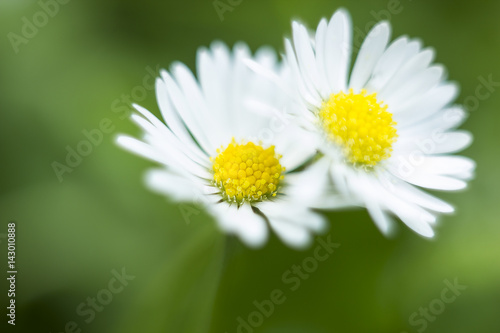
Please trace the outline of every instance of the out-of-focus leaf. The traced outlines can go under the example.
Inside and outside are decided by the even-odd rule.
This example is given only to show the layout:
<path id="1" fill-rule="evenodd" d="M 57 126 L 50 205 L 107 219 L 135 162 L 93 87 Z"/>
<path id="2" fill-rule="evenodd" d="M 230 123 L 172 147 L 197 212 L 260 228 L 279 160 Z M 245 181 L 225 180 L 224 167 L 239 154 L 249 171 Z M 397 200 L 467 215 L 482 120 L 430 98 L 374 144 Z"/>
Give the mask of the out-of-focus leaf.
<path id="1" fill-rule="evenodd" d="M 129 307 L 130 314 L 123 320 L 121 328 L 117 331 L 124 333 L 147 332 L 151 333 L 160 332 L 186 332 L 201 333 L 206 332 L 210 323 L 215 294 L 218 287 L 223 263 L 223 238 L 219 233 L 213 232 L 213 224 L 205 223 L 193 227 L 193 233 L 186 241 L 184 245 L 176 250 L 176 255 L 164 263 L 152 277 L 149 281 L 141 281 L 142 286 L 139 290 L 136 301 Z"/>

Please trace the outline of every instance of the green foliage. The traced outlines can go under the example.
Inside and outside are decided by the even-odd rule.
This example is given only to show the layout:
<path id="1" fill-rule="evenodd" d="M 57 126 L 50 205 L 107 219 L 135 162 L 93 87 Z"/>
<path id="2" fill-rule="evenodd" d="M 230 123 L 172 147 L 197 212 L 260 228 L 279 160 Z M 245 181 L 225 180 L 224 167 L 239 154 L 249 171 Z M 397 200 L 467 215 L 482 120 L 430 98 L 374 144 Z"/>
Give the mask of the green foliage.
<path id="1" fill-rule="evenodd" d="M 313 248 L 300 252 L 287 248 L 273 237 L 266 247 L 257 251 L 246 248 L 237 241 L 230 240 L 230 254 L 223 255 L 226 241 L 211 218 L 200 212 L 186 221 L 177 205 L 145 189 L 141 177 L 145 169 L 153 165 L 121 150 L 112 142 L 117 133 L 139 133 L 124 116 L 132 99 L 159 115 L 148 75 L 178 59 L 194 69 L 196 49 L 218 39 L 230 44 L 243 39 L 253 50 L 265 43 L 283 51 L 282 35 L 290 35 L 290 19 L 299 18 L 314 28 L 321 17 L 330 16 L 340 5 L 347 8 L 360 32 L 394 1 L 332 1 L 244 0 L 220 19 L 211 1 L 69 1 L 15 53 L 8 33 L 22 34 L 24 16 L 30 21 L 41 8 L 36 1 L 7 0 L 0 2 L 0 143 L 0 266 L 3 271 L 6 255 L 3 234 L 9 221 L 18 221 L 19 271 L 18 319 L 21 331 L 61 332 L 68 321 L 76 321 L 83 332 L 214 332 L 236 332 L 238 316 L 244 317 L 256 310 L 253 302 L 265 300 L 275 288 L 287 290 L 281 275 L 310 255 Z M 255 332 L 271 333 L 376 332 L 416 332 L 420 326 L 409 323 L 411 315 L 440 297 L 446 280 L 457 279 L 468 288 L 425 328 L 425 332 L 499 332 L 500 232 L 498 194 L 500 95 L 494 90 L 488 98 L 480 100 L 463 127 L 476 135 L 474 145 L 463 153 L 478 162 L 478 176 L 464 193 L 438 194 L 457 206 L 457 214 L 441 219 L 435 241 L 424 240 L 402 226 L 394 239 L 384 238 L 364 211 L 329 213 L 331 237 L 342 247 L 295 290 Z M 499 2 L 401 0 L 402 11 L 391 16 L 393 36 L 406 35 L 419 38 L 437 50 L 437 60 L 448 68 L 450 79 L 461 83 L 460 104 L 476 94 L 480 76 L 500 82 L 500 43 Z M 113 270 L 123 268 L 136 277 L 89 325 L 75 311 L 78 305 L 107 286 Z M 59 181 L 53 168 L 54 160 L 65 165 L 69 147 L 75 150 L 88 132 L 99 127 L 102 119 L 109 119 L 114 127 L 111 133 L 103 133 L 103 140 Z M 2 295 L 7 286 L 5 280 L 0 285 Z M 136 94 L 144 86 L 145 95 Z"/>

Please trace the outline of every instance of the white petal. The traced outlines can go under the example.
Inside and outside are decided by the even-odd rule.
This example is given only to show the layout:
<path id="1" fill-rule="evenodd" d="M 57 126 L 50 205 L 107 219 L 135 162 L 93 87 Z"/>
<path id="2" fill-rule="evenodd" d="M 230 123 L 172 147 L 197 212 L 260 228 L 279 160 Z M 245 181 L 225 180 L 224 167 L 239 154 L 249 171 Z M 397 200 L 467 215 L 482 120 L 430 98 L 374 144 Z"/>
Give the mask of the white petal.
<path id="1" fill-rule="evenodd" d="M 473 139 L 472 134 L 466 131 L 455 131 L 443 134 L 444 139 L 436 145 L 436 150 L 432 153 L 434 154 L 451 153 L 458 152 L 468 147 L 472 143 Z"/>
<path id="2" fill-rule="evenodd" d="M 312 47 L 310 38 L 306 28 L 301 24 L 297 22 L 292 23 L 293 34 L 293 38 L 295 50 L 297 57 L 299 66 L 301 70 L 302 76 L 307 83 L 316 91 L 320 91 L 320 87 L 319 85 L 320 81 L 319 74 L 314 53 Z"/>
<path id="3" fill-rule="evenodd" d="M 204 153 L 197 155 L 203 158 L 207 157 L 206 153 L 210 153 L 213 148 L 206 137 L 197 118 L 200 118 L 203 123 L 203 114 L 196 110 L 192 110 L 187 103 L 187 101 L 190 97 L 185 96 L 171 76 L 165 71 L 161 71 L 161 74 L 172 104 L 173 109 L 180 118 L 183 127 L 188 129 L 189 133 L 183 134 L 179 137 L 190 151 L 197 152 L 201 152 L 200 146 L 204 149 Z M 197 143 L 193 142 L 190 134 L 195 138 Z M 205 120 L 205 125 L 210 125 Z M 178 70 L 181 67 L 177 67 Z"/>
<path id="4" fill-rule="evenodd" d="M 428 134 L 423 132 L 421 137 L 403 137 L 394 144 L 394 155 L 396 156 L 400 155 L 407 156 L 413 155 L 414 156 L 419 156 L 423 154 L 429 155 L 433 155 L 458 152 L 468 147 L 473 141 L 472 135 L 466 131 L 455 131 L 443 133 L 435 132 Z"/>
<path id="5" fill-rule="evenodd" d="M 176 79 L 178 85 L 183 94 L 184 101 L 177 103 L 181 104 L 185 104 L 186 112 L 187 114 L 181 116 L 200 145 L 206 152 L 210 152 L 218 148 L 212 140 L 210 140 L 209 132 L 214 129 L 213 119 L 209 113 L 199 85 L 191 71 L 182 63 L 175 63 L 172 67 L 172 72 Z M 169 79 L 170 83 L 172 86 L 172 82 Z M 173 89 L 177 90 L 174 85 Z"/>
<path id="6" fill-rule="evenodd" d="M 347 87 L 347 78 L 350 65 L 352 42 L 352 27 L 351 20 L 348 13 L 345 10 L 341 9 L 336 11 L 329 22 L 326 34 L 325 47 L 325 59 L 324 59 L 327 76 L 331 92 L 345 91 Z"/>
<path id="7" fill-rule="evenodd" d="M 418 189 L 411 185 L 405 182 L 400 182 L 393 186 L 392 189 L 393 193 L 406 201 L 408 201 L 428 209 L 438 212 L 447 213 L 451 213 L 454 211 L 454 207 L 438 198 Z"/>
<path id="8" fill-rule="evenodd" d="M 149 111 L 140 105 L 134 104 L 131 105 L 143 116 L 156 127 L 160 129 L 162 129 L 167 128 L 165 124 Z"/>
<path id="9" fill-rule="evenodd" d="M 266 225 L 262 217 L 254 213 L 249 205 L 242 205 L 237 211 L 232 218 L 237 218 L 240 225 L 238 231 L 238 235 L 248 246 L 255 247 L 260 247 L 267 241 L 268 237 L 268 230 Z"/>
<path id="10" fill-rule="evenodd" d="M 406 83 L 402 85 L 397 89 L 386 94 L 386 96 L 381 96 L 386 104 L 390 105 L 392 109 L 396 109 L 400 105 L 404 105 L 406 101 L 415 97 L 420 96 L 437 85 L 443 78 L 445 71 L 443 67 L 435 65 L 424 70 L 419 73 Z"/>
<path id="11" fill-rule="evenodd" d="M 125 135 L 119 135 L 116 140 L 117 144 L 129 151 L 135 154 L 153 161 L 164 164 L 166 165 L 169 161 L 164 155 L 160 153 L 150 145 L 139 140 L 135 138 Z"/>
<path id="12" fill-rule="evenodd" d="M 192 140 L 189 136 L 189 134 L 181 120 L 178 114 L 171 103 L 168 93 L 167 87 L 165 83 L 161 78 L 157 78 L 156 83 L 156 94 L 158 102 L 159 107 L 163 117 L 167 125 L 177 137 L 178 137 L 187 144 L 188 142 L 192 142 Z"/>
<path id="13" fill-rule="evenodd" d="M 389 236 L 393 233 L 394 228 L 394 221 L 387 213 L 383 211 L 379 204 L 372 201 L 367 201 L 367 209 L 370 215 L 379 229 L 384 235 Z"/>
<path id="14" fill-rule="evenodd" d="M 450 177 L 426 173 L 425 171 L 422 171 L 418 168 L 414 168 L 412 172 L 402 172 L 394 168 L 390 169 L 390 171 L 393 175 L 403 180 L 415 185 L 426 188 L 433 189 L 450 191 L 459 190 L 466 188 L 467 183 L 461 180 Z"/>
<path id="15" fill-rule="evenodd" d="M 229 112 L 231 113 L 230 124 L 232 132 L 236 135 L 246 135 L 248 129 L 252 130 L 254 128 L 250 124 L 245 121 L 245 113 L 242 109 L 242 103 L 246 98 L 251 88 L 249 74 L 253 74 L 244 63 L 243 60 L 252 57 L 247 44 L 240 43 L 235 45 L 233 51 L 231 71 L 228 83 L 231 85 L 230 89 L 226 93 L 226 97 L 228 101 Z M 260 118 L 252 117 L 255 119 L 262 119 Z"/>
<path id="16" fill-rule="evenodd" d="M 304 228 L 290 223 L 285 220 L 274 217 L 269 219 L 270 224 L 276 233 L 279 238 L 285 243 L 291 247 L 295 248 L 300 249 L 307 247 L 311 243 L 312 239 L 310 232 Z"/>
<path id="17" fill-rule="evenodd" d="M 159 107 L 163 117 L 172 133 L 179 139 L 189 152 L 191 154 L 196 155 L 199 159 L 203 159 L 207 157 L 195 143 L 189 133 L 174 107 L 171 103 L 171 101 L 168 95 L 168 90 L 165 83 L 162 79 L 158 78 L 156 81 L 156 93 Z"/>
<path id="18" fill-rule="evenodd" d="M 474 171 L 462 171 L 464 172 L 457 173 L 453 175 L 455 178 L 465 180 L 467 181 L 472 179 L 476 176 L 475 175 Z"/>
<path id="19" fill-rule="evenodd" d="M 199 188 L 201 184 L 197 184 L 178 175 L 173 174 L 165 170 L 155 169 L 146 173 L 145 177 L 145 181 L 148 187 L 153 190 L 160 193 L 165 194 L 171 197 L 175 200 L 182 201 L 193 201 L 200 195 Z"/>
<path id="20" fill-rule="evenodd" d="M 332 178 L 334 185 L 338 190 L 341 193 L 347 196 L 348 196 L 350 191 L 348 185 L 347 180 L 349 177 L 349 172 L 348 168 L 345 164 L 341 163 L 333 163 L 335 164 L 331 165 L 330 174 Z"/>
<path id="21" fill-rule="evenodd" d="M 390 210 L 400 218 L 406 225 L 419 234 L 425 237 L 434 237 L 434 232 L 430 224 L 435 223 L 436 219 L 434 215 L 423 209 L 418 206 L 410 204 L 388 191 L 383 191 L 383 202 L 389 210 Z"/>
<path id="22" fill-rule="evenodd" d="M 268 235 L 268 229 L 262 217 L 254 213 L 250 205 L 245 204 L 238 208 L 236 205 L 229 205 L 222 203 L 209 208 L 216 218 L 219 223 L 219 226 L 228 232 L 236 234 L 246 245 L 256 248 L 262 246 L 267 241 Z"/>
<path id="23" fill-rule="evenodd" d="M 416 212 L 404 210 L 402 207 L 398 207 L 394 206 L 393 208 L 400 219 L 410 228 L 419 234 L 425 237 L 430 238 L 434 237 L 435 233 L 431 226 L 431 224 L 435 223 L 435 219 L 428 219 L 425 214 L 423 215 L 418 215 Z"/>
<path id="24" fill-rule="evenodd" d="M 467 113 L 461 106 L 452 106 L 454 107 L 447 108 L 422 121 L 415 124 L 409 124 L 406 126 L 398 126 L 398 132 L 400 132 L 402 137 L 405 136 L 431 135 L 432 132 L 436 131 L 440 133 L 446 132 L 448 130 L 457 128 L 464 122 L 467 117 Z"/>
<path id="25" fill-rule="evenodd" d="M 266 46 L 260 46 L 255 53 L 255 58 L 257 62 L 267 68 L 273 68 L 279 63 L 276 52 L 272 47 Z"/>
<path id="26" fill-rule="evenodd" d="M 407 124 L 416 123 L 430 116 L 439 111 L 451 103 L 456 98 L 459 90 L 457 85 L 452 83 L 447 83 L 441 85 L 414 99 L 409 100 L 406 104 L 401 106 L 396 110 L 391 110 L 394 114 L 394 120 L 399 124 L 406 126 Z"/>
<path id="27" fill-rule="evenodd" d="M 275 71 L 264 66 L 257 61 L 252 59 L 244 59 L 243 62 L 247 66 L 254 72 L 258 75 L 268 80 L 281 90 L 290 98 L 294 98 L 292 91 L 287 83 L 288 82 L 284 82 L 280 75 Z"/>
<path id="28" fill-rule="evenodd" d="M 364 205 L 363 201 L 356 197 L 351 195 L 344 195 L 340 194 L 336 191 L 328 191 L 323 196 L 319 198 L 312 205 L 311 203 L 311 208 L 319 209 L 324 210 L 335 210 L 356 209 Z"/>
<path id="29" fill-rule="evenodd" d="M 301 96 L 308 104 L 318 107 L 321 105 L 321 99 L 316 90 L 311 85 L 307 78 L 304 78 L 303 73 L 304 69 L 299 66 L 294 48 L 289 40 L 285 38 L 285 48 L 287 56 L 287 61 L 289 65 L 291 70 L 298 89 Z"/>
<path id="30" fill-rule="evenodd" d="M 431 49 L 426 49 L 414 55 L 409 59 L 404 61 L 401 67 L 397 69 L 397 70 L 388 82 L 379 91 L 379 96 L 382 100 L 390 95 L 391 92 L 396 90 L 400 87 L 403 86 L 412 80 L 413 77 L 418 73 L 427 68 L 434 58 L 434 51 Z"/>
<path id="31" fill-rule="evenodd" d="M 130 119 L 146 132 L 145 138 L 155 138 L 152 140 L 147 140 L 151 143 L 157 143 L 156 148 L 161 151 L 168 150 L 174 150 L 176 154 L 180 154 L 186 157 L 190 160 L 205 168 L 210 166 L 208 162 L 209 160 L 207 156 L 203 154 L 196 146 L 189 150 L 189 146 L 179 140 L 165 125 L 161 125 L 161 127 L 157 127 L 142 117 L 136 114 L 132 114 Z M 172 154 L 168 153 L 169 157 Z"/>
<path id="32" fill-rule="evenodd" d="M 382 22 L 378 24 L 370 31 L 362 45 L 355 63 L 349 85 L 355 92 L 359 92 L 365 85 L 370 77 L 375 66 L 385 50 L 390 37 L 391 29 L 388 22 Z"/>
<path id="33" fill-rule="evenodd" d="M 315 135 L 310 135 L 302 129 L 291 125 L 289 125 L 284 129 L 282 133 L 277 135 L 274 143 L 276 147 L 277 152 L 282 155 L 280 162 L 286 169 L 289 172 L 294 170 L 308 161 L 316 154 L 317 138 Z"/>
<path id="34" fill-rule="evenodd" d="M 326 158 L 322 158 L 301 172 L 289 174 L 285 176 L 286 178 L 287 185 L 285 189 L 287 197 L 292 198 L 298 202 L 302 202 L 306 205 L 313 205 L 317 199 L 324 195 L 328 186 L 328 173 L 330 165 L 330 161 Z"/>
<path id="35" fill-rule="evenodd" d="M 145 140 L 149 142 L 153 148 L 165 155 L 169 161 L 169 165 L 184 165 L 190 169 L 194 173 L 199 175 L 207 173 L 205 170 L 210 166 L 207 164 L 208 158 L 203 159 L 194 157 L 186 148 L 184 144 L 179 142 L 170 132 L 168 129 L 164 130 L 161 130 L 155 127 L 148 121 L 137 114 L 132 114 L 131 119 L 146 131 Z"/>
<path id="36" fill-rule="evenodd" d="M 275 85 L 251 71 L 245 64 L 244 59 L 248 59 L 251 55 L 250 51 L 246 45 L 240 43 L 235 46 L 231 81 L 232 79 L 232 89 L 228 95 L 231 111 L 233 115 L 231 129 L 235 136 L 239 136 L 246 137 L 256 135 L 265 128 L 269 126 L 270 118 L 266 116 L 257 117 L 246 108 L 246 102 L 250 97 L 272 105 L 283 98 L 284 93 L 278 89 Z"/>
<path id="37" fill-rule="evenodd" d="M 453 176 L 456 174 L 461 174 L 465 172 L 470 172 L 475 169 L 476 163 L 472 159 L 461 156 L 425 156 L 423 163 L 419 167 L 425 172 L 436 174 L 447 175 Z"/>
<path id="38" fill-rule="evenodd" d="M 418 49 L 416 43 L 408 43 L 408 38 L 403 36 L 397 39 L 391 44 L 380 58 L 373 71 L 372 77 L 371 78 L 367 85 L 367 89 L 371 92 L 379 92 L 382 88 L 393 76 L 403 64 L 405 60 L 417 53 Z"/>
<path id="39" fill-rule="evenodd" d="M 384 235 L 389 236 L 393 233 L 393 220 L 383 211 L 386 207 L 380 197 L 383 192 L 383 188 L 380 188 L 380 184 L 377 180 L 373 180 L 370 176 L 359 172 L 352 175 L 350 180 L 351 186 L 353 186 L 355 191 L 362 199 L 370 215 L 379 229 Z"/>
<path id="40" fill-rule="evenodd" d="M 214 122 L 214 128 L 210 131 L 211 141 L 213 141 L 217 147 L 223 144 L 232 137 L 230 130 L 230 124 L 227 104 L 224 102 L 229 88 L 222 83 L 229 81 L 227 68 L 218 68 L 215 61 L 207 49 L 199 48 L 197 56 L 197 73 L 204 99 L 207 105 L 208 111 L 217 122 Z M 223 60 L 219 60 L 219 63 L 227 63 L 229 67 L 229 60 L 224 51 L 222 53 Z"/>
<path id="41" fill-rule="evenodd" d="M 323 232 L 327 227 L 327 222 L 323 215 L 318 214 L 307 208 L 304 202 L 295 201 L 287 196 L 286 197 L 277 199 L 270 201 L 259 203 L 255 205 L 268 219 L 279 219 L 315 232 Z"/>
<path id="42" fill-rule="evenodd" d="M 177 171 L 180 169 L 193 175 L 200 178 L 206 179 L 210 179 L 213 177 L 210 173 L 208 167 L 200 165 L 191 159 L 182 152 L 178 150 L 171 146 L 166 145 L 164 140 L 160 137 L 152 136 L 150 137 L 146 136 L 145 138 L 152 146 L 163 154 L 167 157 L 169 161 L 167 165 L 170 167 L 175 167 Z"/>
<path id="43" fill-rule="evenodd" d="M 329 86 L 325 58 L 326 60 L 326 40 L 328 24 L 326 19 L 322 19 L 318 25 L 316 32 L 315 39 L 315 51 L 316 63 L 318 74 L 318 82 L 317 87 L 323 99 L 328 98 L 330 93 L 332 92 Z"/>
<path id="44" fill-rule="evenodd" d="M 386 216 L 382 216 L 381 210 L 390 210 L 412 229 L 423 236 L 432 237 L 434 233 L 429 224 L 435 222 L 435 216 L 418 206 L 407 202 L 399 197 L 379 179 L 373 177 L 365 173 L 358 173 L 356 176 L 351 178 L 351 183 L 354 189 L 363 199 L 372 216 L 377 219 L 378 226 L 383 230 L 391 231 L 390 227 L 390 223 Z"/>

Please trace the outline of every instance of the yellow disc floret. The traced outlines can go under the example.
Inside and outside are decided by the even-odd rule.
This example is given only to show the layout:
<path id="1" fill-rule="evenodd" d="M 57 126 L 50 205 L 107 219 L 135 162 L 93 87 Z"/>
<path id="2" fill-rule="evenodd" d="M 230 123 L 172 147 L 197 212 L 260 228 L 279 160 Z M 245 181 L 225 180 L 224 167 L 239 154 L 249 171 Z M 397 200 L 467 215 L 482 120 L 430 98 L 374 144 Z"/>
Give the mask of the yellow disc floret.
<path id="1" fill-rule="evenodd" d="M 359 94 L 355 94 L 351 88 L 348 94 L 341 92 L 336 94 L 332 94 L 329 99 L 323 103 L 319 111 L 319 116 L 322 126 L 326 132 L 330 140 L 342 148 L 343 153 L 352 164 L 372 167 L 376 165 L 381 161 L 390 157 L 392 150 L 392 146 L 397 138 L 396 123 L 393 121 L 391 113 L 387 111 L 387 106 L 378 100 L 375 93 L 368 95 L 366 90 L 362 90 Z"/>
<path id="2" fill-rule="evenodd" d="M 245 202 L 256 202 L 265 200 L 276 196 L 279 186 L 280 181 L 285 177 L 281 174 L 286 170 L 279 162 L 281 156 L 276 154 L 274 145 L 264 149 L 261 145 L 257 145 L 252 142 L 241 144 L 237 144 L 234 139 L 226 148 L 217 149 L 218 156 L 210 158 L 213 163 L 213 183 L 220 189 L 223 200 L 234 203 L 241 204 Z"/>

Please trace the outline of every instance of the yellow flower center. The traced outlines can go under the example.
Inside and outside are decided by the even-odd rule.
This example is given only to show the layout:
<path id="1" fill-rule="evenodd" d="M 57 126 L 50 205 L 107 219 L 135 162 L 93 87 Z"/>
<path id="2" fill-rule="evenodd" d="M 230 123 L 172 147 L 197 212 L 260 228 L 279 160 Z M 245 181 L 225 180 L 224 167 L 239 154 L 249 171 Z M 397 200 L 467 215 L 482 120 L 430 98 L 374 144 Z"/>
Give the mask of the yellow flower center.
<path id="1" fill-rule="evenodd" d="M 392 146 L 397 138 L 397 131 L 395 127 L 396 123 L 392 120 L 392 114 L 387 111 L 387 105 L 383 105 L 383 102 L 378 101 L 375 93 L 368 96 L 366 90 L 362 90 L 359 94 L 354 94 L 351 88 L 348 94 L 341 92 L 330 96 L 329 100 L 323 102 L 318 114 L 322 125 L 330 140 L 342 148 L 344 155 L 352 164 L 372 167 L 376 165 L 381 161 L 390 157 L 392 150 Z"/>
<path id="2" fill-rule="evenodd" d="M 213 164 L 213 183 L 220 189 L 223 200 L 241 205 L 245 202 L 256 202 L 265 200 L 276 196 L 279 186 L 280 181 L 285 177 L 281 174 L 286 170 L 279 162 L 281 156 L 276 154 L 274 145 L 264 149 L 261 145 L 257 145 L 252 142 L 244 144 L 237 144 L 233 138 L 232 142 L 224 149 L 222 148 L 217 150 L 218 155 L 215 158 L 211 157 Z"/>

